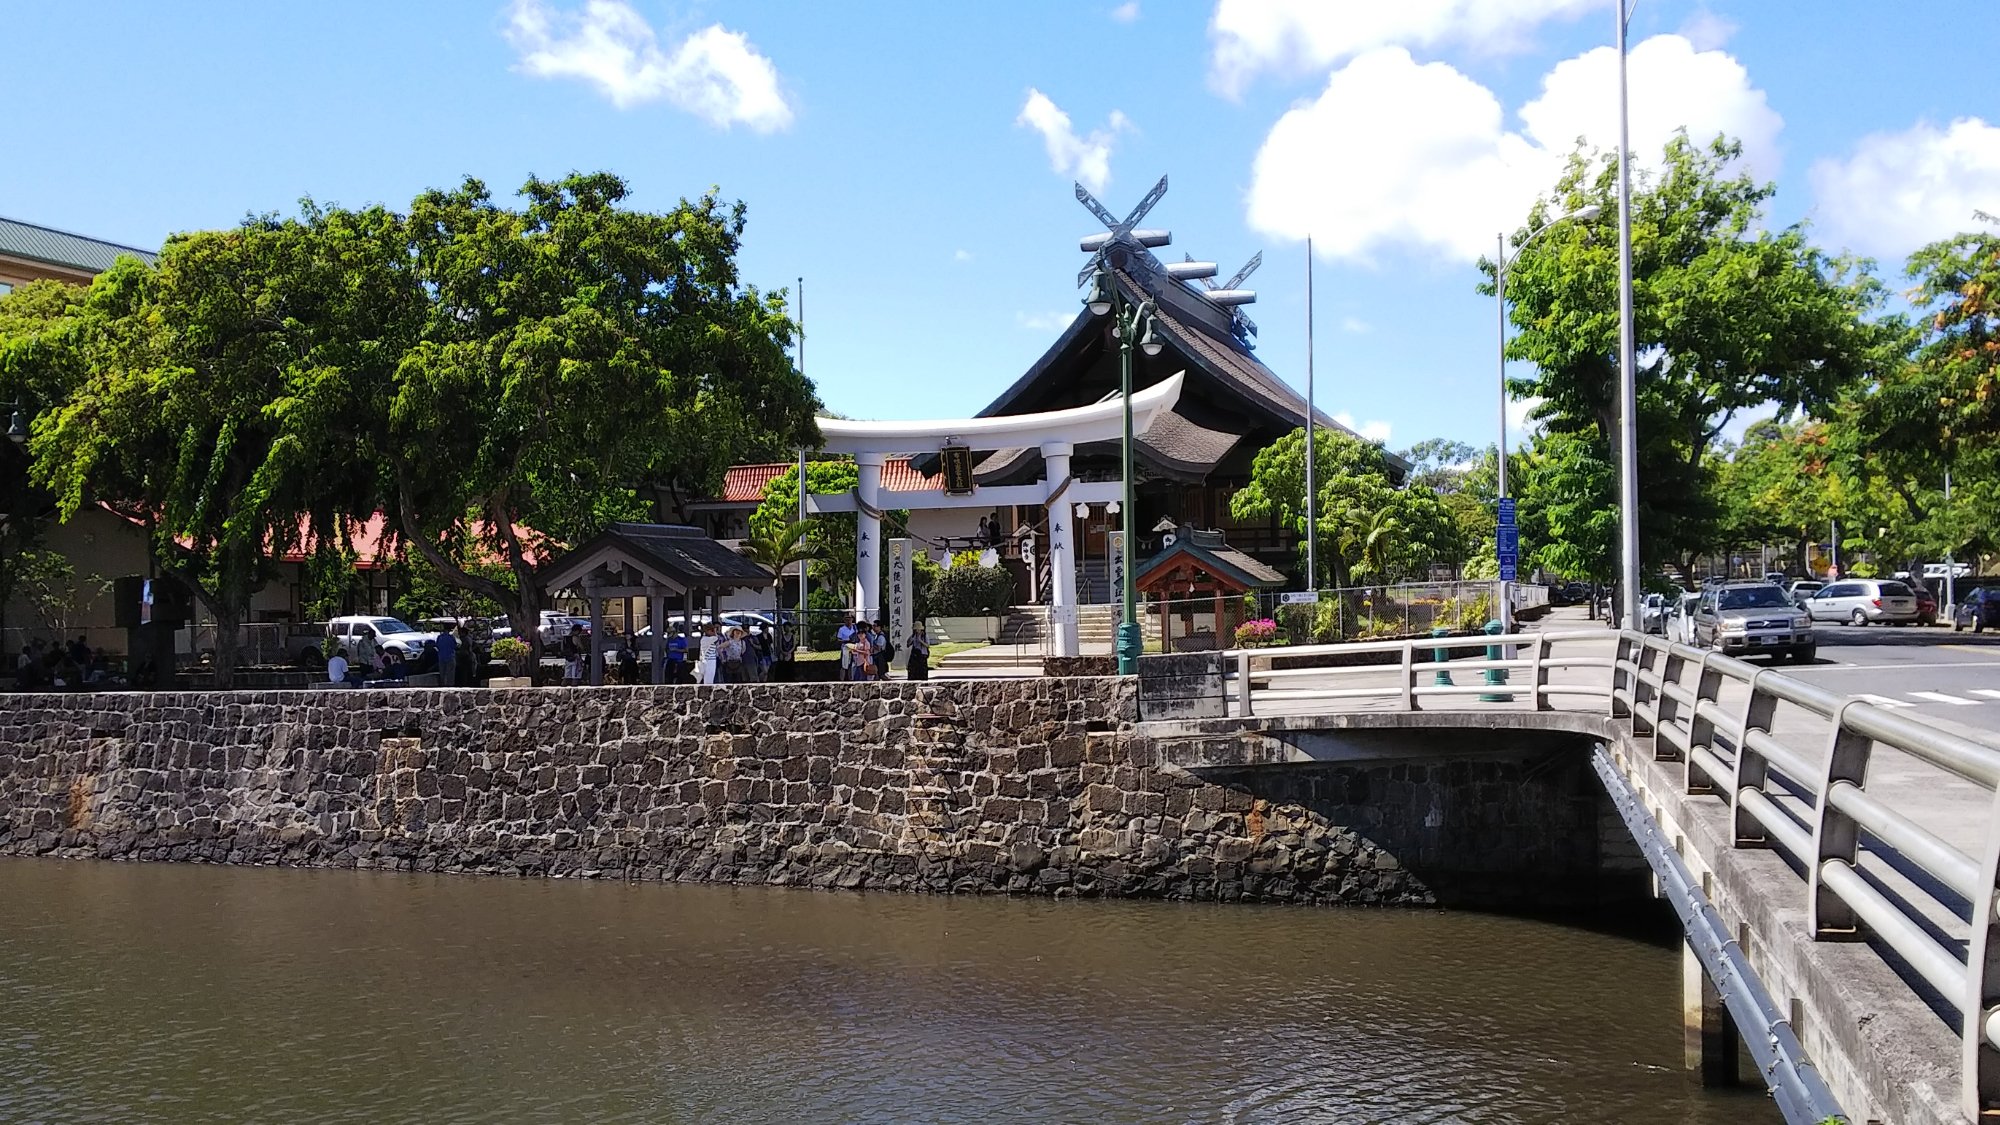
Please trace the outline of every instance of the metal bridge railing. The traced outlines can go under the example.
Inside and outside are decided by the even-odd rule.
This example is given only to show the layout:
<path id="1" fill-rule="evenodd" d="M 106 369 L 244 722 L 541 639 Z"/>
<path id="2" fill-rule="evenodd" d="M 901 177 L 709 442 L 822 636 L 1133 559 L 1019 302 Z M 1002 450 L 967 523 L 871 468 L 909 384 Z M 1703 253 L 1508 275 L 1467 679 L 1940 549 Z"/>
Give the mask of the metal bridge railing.
<path id="1" fill-rule="evenodd" d="M 1683 761 L 1688 793 L 1713 793 L 1730 811 L 1733 847 L 1777 849 L 1800 874 L 1809 926 L 1815 940 L 1876 940 L 1890 949 L 1937 997 L 1958 1013 L 1964 1111 L 1975 1120 L 2000 1106 L 2000 808 L 2000 749 L 1721 654 L 1627 631 L 1619 635 L 1611 714 L 1631 722 L 1635 749 L 1650 745 L 1655 759 Z M 1895 806 L 1867 783 L 1871 759 L 1884 752 L 1909 756 L 1980 788 L 1988 797 L 1976 854 L 1967 852 L 1926 827 L 1921 814 Z M 1817 751 L 1773 734 L 1779 706 L 1816 718 L 1826 731 Z M 1907 877 L 1894 881 L 1862 870 L 1864 851 Z M 1963 941 L 1934 924 L 1940 913 L 1969 927 Z M 1738 697 L 1727 706 L 1721 697 L 1729 686 Z"/>
<path id="2" fill-rule="evenodd" d="M 1814 940 L 1875 940 L 1893 953 L 1916 994 L 1930 993 L 1954 1011 L 1962 1050 L 1962 1102 L 1975 1121 L 2000 1107 L 2000 749 L 1741 660 L 1635 632 L 1575 631 L 1231 650 L 1223 654 L 1233 712 L 1244 717 L 1296 704 L 1360 705 L 1401 710 L 1552 710 L 1554 697 L 1566 697 L 1565 709 L 1608 707 L 1612 719 L 1629 724 L 1633 751 L 1684 764 L 1685 792 L 1712 795 L 1728 809 L 1733 848 L 1777 850 L 1798 874 Z M 1897 796 L 1869 786 L 1869 762 L 1882 754 L 1904 755 L 1979 788 L 1986 802 L 1973 851 L 1952 843 Z M 1273 663 L 1339 657 L 1382 661 L 1333 667 L 1273 667 Z M 1940 917 L 1956 918 L 1964 937 L 1937 923 Z M 1887 871 L 1863 867 L 1864 855 Z"/>
<path id="3" fill-rule="evenodd" d="M 1393 700 L 1401 710 L 1424 710 L 1426 700 L 1453 700 L 1450 705 L 1549 711 L 1556 695 L 1608 700 L 1615 657 L 1613 633 L 1595 630 L 1239 649 L 1226 651 L 1225 671 L 1237 715 L 1253 716 L 1259 703 L 1302 701 Z M 1393 662 L 1274 668 L 1275 663 L 1391 657 Z M 1600 674 L 1581 681 L 1566 673 L 1579 669 Z"/>

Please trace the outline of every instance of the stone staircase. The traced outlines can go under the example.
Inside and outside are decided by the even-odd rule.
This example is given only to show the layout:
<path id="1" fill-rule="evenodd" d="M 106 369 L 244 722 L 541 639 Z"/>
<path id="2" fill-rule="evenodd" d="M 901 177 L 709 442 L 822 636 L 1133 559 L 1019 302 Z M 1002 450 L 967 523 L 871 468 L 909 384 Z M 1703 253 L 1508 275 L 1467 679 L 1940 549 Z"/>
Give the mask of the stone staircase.
<path id="1" fill-rule="evenodd" d="M 1013 606 L 1003 622 L 997 646 L 1041 647 L 1052 639 L 1047 606 L 1043 605 Z M 1094 644 L 1110 645 L 1114 640 L 1120 607 L 1115 605 L 1087 605 L 1079 606 L 1078 623 L 1079 643 L 1087 648 Z"/>

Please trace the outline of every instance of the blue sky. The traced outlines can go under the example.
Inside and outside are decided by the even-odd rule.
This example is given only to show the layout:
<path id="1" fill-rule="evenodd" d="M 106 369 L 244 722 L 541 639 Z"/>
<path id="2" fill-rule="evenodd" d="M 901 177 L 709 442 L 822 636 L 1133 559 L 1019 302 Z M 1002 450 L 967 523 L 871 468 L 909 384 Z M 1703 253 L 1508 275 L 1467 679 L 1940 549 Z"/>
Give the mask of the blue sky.
<path id="1" fill-rule="evenodd" d="M 1304 385 L 1306 231 L 1317 243 L 1318 402 L 1402 446 L 1431 435 L 1485 443 L 1495 430 L 1494 312 L 1471 263 L 1546 185 L 1575 135 L 1611 138 L 1613 5 L 1602 0 L 1252 0 L 965 4 L 672 3 L 661 0 L 458 0 L 334 5 L 83 3 L 0 8 L 9 48 L 0 214 L 149 247 L 172 231 L 229 224 L 252 212 L 292 210 L 298 198 L 403 206 L 419 190 L 475 175 L 505 194 L 529 175 L 604 168 L 624 175 L 647 206 L 716 187 L 749 205 L 744 277 L 766 289 L 805 283 L 806 365 L 829 406 L 858 417 L 931 418 L 975 411 L 1038 357 L 1076 306 L 1077 237 L 1095 229 L 1069 188 L 1082 176 L 1121 214 L 1164 172 L 1172 189 L 1149 221 L 1174 230 L 1173 248 L 1233 268 L 1259 249 L 1259 355 L 1282 376 Z M 1896 272 L 1909 248 L 1970 225 L 1973 206 L 2000 213 L 2000 90 L 1990 66 L 2000 9 L 1988 0 L 1765 2 L 1640 0 L 1632 28 L 1634 144 L 1641 155 L 1674 125 L 1745 135 L 1754 168 L 1779 184 L 1775 220 L 1812 219 L 1823 243 L 1873 254 Z"/>

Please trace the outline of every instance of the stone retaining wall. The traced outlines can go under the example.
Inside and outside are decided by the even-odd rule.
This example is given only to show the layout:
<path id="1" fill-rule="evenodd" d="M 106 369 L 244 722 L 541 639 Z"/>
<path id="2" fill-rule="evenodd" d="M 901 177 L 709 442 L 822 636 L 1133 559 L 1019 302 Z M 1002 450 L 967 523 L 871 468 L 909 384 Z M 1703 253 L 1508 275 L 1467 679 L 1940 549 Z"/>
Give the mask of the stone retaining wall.
<path id="1" fill-rule="evenodd" d="M 1131 679 L 1025 680 L 532 690 L 299 691 L 6 697 L 0 712 L 0 854 L 347 867 L 964 892 L 1088 894 L 1323 903 L 1570 905 L 1593 884 L 1598 803 L 1569 766 L 1493 761 L 1432 766 L 1276 766 L 1205 777 L 1169 765 L 1137 728 Z"/>

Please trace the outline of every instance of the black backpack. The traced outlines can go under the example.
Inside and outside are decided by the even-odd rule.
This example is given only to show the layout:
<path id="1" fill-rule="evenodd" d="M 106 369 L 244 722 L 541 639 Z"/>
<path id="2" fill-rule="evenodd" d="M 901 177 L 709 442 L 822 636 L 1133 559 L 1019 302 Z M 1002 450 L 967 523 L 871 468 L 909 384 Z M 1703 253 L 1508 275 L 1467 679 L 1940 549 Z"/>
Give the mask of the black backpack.
<path id="1" fill-rule="evenodd" d="M 884 642 L 880 652 L 876 654 L 876 659 L 885 664 L 892 661 L 897 651 L 894 641 L 885 635 Z"/>

